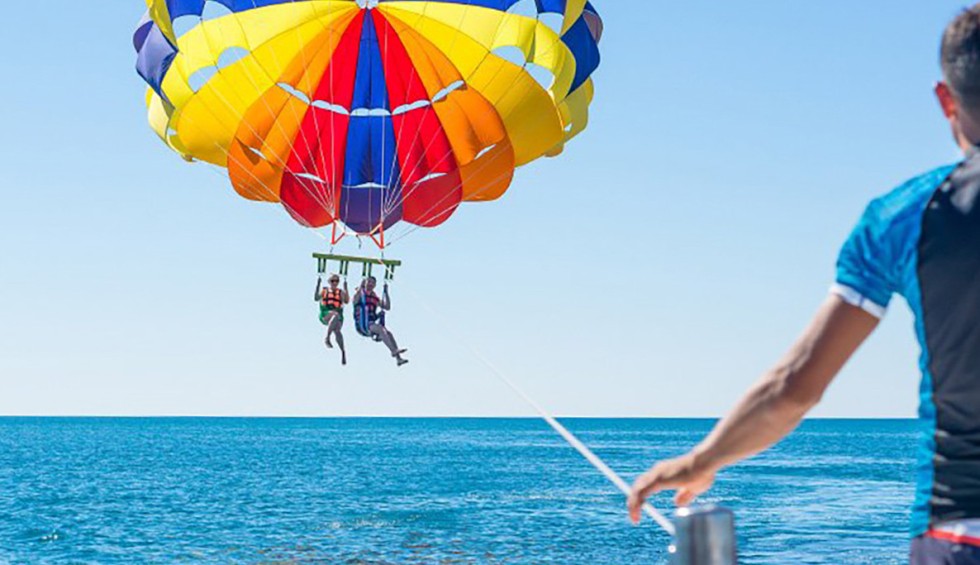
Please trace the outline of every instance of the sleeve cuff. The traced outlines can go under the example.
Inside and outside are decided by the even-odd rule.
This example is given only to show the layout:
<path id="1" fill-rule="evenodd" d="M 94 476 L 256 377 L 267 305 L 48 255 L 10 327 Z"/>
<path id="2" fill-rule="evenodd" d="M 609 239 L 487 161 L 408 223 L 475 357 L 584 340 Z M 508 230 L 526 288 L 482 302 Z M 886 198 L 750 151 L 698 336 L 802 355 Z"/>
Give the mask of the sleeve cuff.
<path id="1" fill-rule="evenodd" d="M 859 308 L 878 318 L 883 318 L 887 311 L 887 307 L 879 304 L 865 297 L 862 293 L 851 287 L 836 282 L 830 289 L 830 293 L 839 297 L 847 303 L 851 305 Z"/>

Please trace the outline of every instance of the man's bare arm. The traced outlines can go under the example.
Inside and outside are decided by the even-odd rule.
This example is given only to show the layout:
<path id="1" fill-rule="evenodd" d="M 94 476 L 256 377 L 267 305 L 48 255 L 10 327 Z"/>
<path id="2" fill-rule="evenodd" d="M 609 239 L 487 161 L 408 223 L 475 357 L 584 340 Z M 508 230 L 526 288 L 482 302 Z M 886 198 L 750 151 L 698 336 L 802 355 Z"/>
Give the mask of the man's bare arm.
<path id="1" fill-rule="evenodd" d="M 653 493 L 668 489 L 677 489 L 675 500 L 678 505 L 686 505 L 711 486 L 718 470 L 766 449 L 790 433 L 820 400 L 827 388 L 847 361 L 878 325 L 879 319 L 861 309 L 850 305 L 837 296 L 831 296 L 821 307 L 809 326 L 781 361 L 758 381 L 700 445 L 682 457 L 658 464 L 636 481 L 628 503 L 632 520 L 639 521 L 641 503 Z"/>

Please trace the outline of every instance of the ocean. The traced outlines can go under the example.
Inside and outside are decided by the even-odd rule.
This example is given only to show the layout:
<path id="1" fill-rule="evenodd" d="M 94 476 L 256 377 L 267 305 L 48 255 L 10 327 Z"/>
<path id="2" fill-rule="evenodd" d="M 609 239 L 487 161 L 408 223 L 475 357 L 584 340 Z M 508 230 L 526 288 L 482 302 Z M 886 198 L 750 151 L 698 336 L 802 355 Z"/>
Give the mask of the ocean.
<path id="1" fill-rule="evenodd" d="M 0 418 L 0 563 L 256 563 L 427 564 L 506 563 L 613 564 L 664 563 L 669 538 L 649 521 L 636 528 L 628 523 L 622 496 L 542 422 L 534 419 L 254 419 Z M 741 563 L 889 564 L 906 562 L 916 424 L 908 420 L 811 420 L 774 449 L 726 471 L 704 501 L 728 506 L 736 512 Z M 711 428 L 711 420 L 635 419 L 564 419 L 565 424 L 629 481 L 657 459 L 681 454 Z M 669 497 L 660 494 L 653 502 L 661 509 L 670 509 Z"/>

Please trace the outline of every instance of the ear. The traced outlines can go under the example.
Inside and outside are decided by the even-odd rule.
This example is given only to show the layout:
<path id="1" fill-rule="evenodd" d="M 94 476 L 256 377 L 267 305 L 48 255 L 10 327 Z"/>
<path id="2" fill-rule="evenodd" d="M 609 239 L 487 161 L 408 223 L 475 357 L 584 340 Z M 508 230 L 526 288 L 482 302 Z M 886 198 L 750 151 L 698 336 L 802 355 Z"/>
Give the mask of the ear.
<path id="1" fill-rule="evenodd" d="M 949 87 L 945 82 L 938 82 L 935 87 L 934 90 L 943 112 L 947 119 L 952 119 L 956 117 L 958 112 L 958 104 Z"/>

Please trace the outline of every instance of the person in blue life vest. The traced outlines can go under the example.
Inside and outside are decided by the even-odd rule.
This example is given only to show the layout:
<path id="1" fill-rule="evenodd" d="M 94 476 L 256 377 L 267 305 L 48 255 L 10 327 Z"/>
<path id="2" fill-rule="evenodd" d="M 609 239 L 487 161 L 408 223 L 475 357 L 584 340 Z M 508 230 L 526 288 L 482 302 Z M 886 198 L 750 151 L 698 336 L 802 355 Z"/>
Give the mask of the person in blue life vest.
<path id="1" fill-rule="evenodd" d="M 829 295 L 805 331 L 784 357 L 754 385 L 703 441 L 682 457 L 658 463 L 636 480 L 627 506 L 633 522 L 640 520 L 642 502 L 655 492 L 673 490 L 676 504 L 686 506 L 711 487 L 719 470 L 768 448 L 791 432 L 818 402 L 838 372 L 879 323 L 894 293 L 903 296 L 914 314 L 916 334 L 921 345 L 920 419 L 922 426 L 916 474 L 916 494 L 912 512 L 910 561 L 915 565 L 951 564 L 980 565 L 980 147 L 980 8 L 980 3 L 960 13 L 944 32 L 941 48 L 942 81 L 934 87 L 940 107 L 965 158 L 954 165 L 937 168 L 872 201 L 838 255 L 836 279 Z"/>
<path id="2" fill-rule="evenodd" d="M 377 281 L 375 277 L 369 276 L 363 280 L 354 297 L 353 303 L 356 329 L 361 336 L 369 337 L 386 345 L 399 366 L 404 365 L 409 360 L 402 358 L 407 349 L 399 349 L 394 336 L 385 324 L 385 313 L 391 309 L 391 302 L 387 284 L 384 285 L 381 298 L 375 292 Z"/>
<path id="3" fill-rule="evenodd" d="M 347 361 L 342 328 L 344 320 L 343 310 L 345 305 L 350 301 L 346 282 L 340 288 L 340 276 L 333 274 L 328 279 L 328 284 L 327 288 L 321 288 L 322 280 L 318 278 L 314 298 L 319 303 L 320 309 L 320 322 L 327 327 L 327 333 L 325 339 L 326 348 L 332 349 L 331 336 L 334 336 L 341 353 L 341 359 L 342 365 L 346 365 Z"/>

